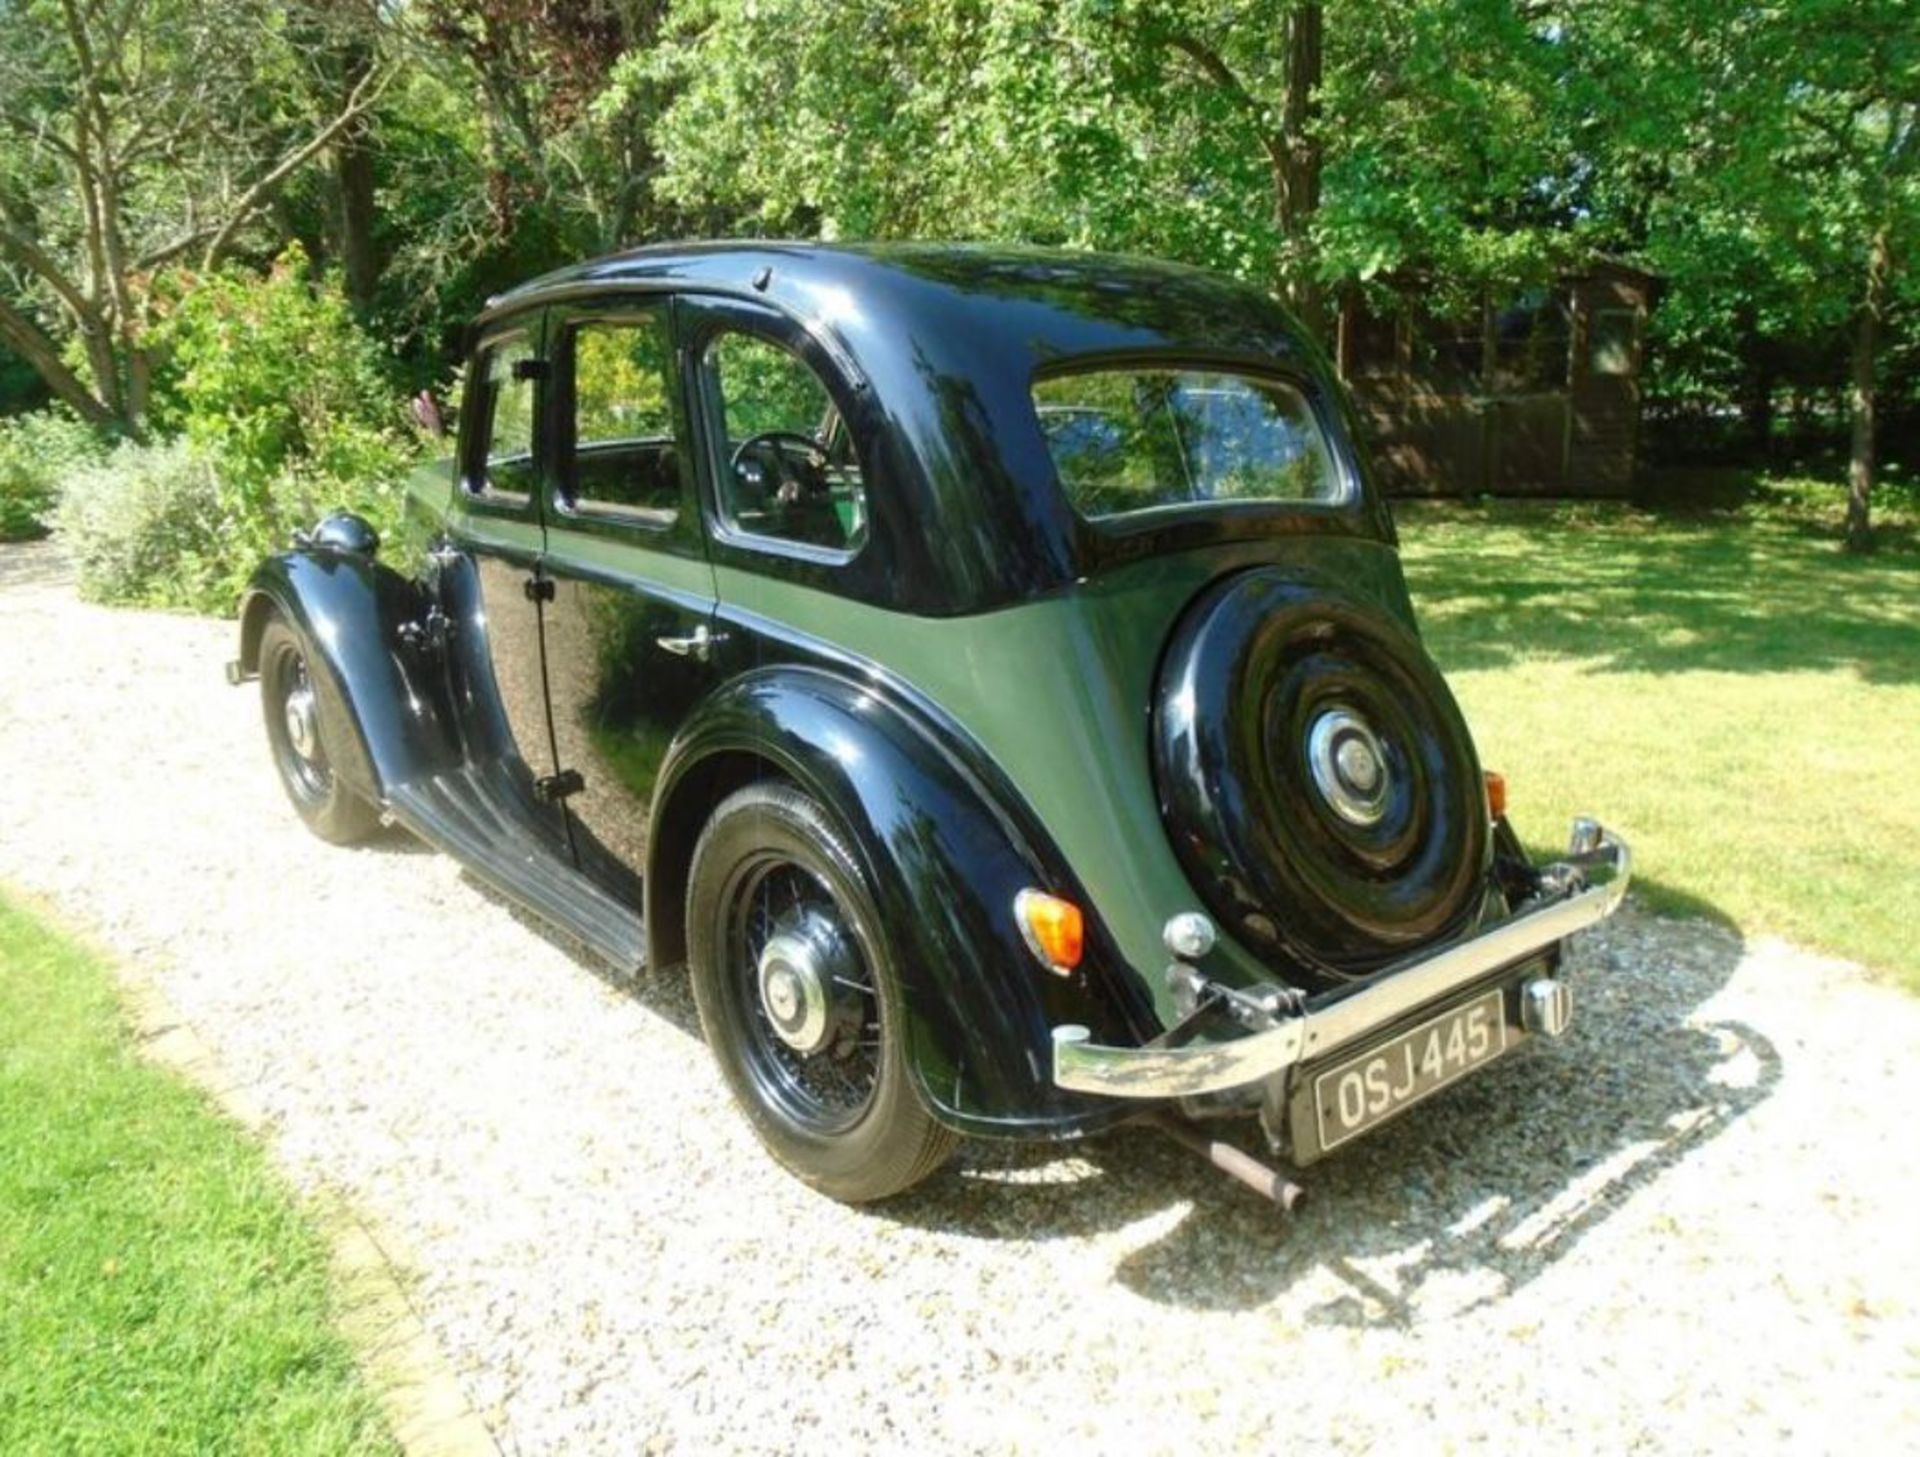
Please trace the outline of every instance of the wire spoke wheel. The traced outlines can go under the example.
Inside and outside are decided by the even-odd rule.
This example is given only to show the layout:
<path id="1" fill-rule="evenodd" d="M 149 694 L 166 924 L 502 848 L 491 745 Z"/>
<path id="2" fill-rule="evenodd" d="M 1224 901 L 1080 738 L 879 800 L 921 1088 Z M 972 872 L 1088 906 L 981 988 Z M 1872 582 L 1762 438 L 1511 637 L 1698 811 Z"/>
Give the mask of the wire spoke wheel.
<path id="1" fill-rule="evenodd" d="M 763 1093 L 797 1123 L 823 1133 L 839 1132 L 857 1121 L 871 1103 L 880 1078 L 881 1006 L 854 932 L 825 882 L 802 866 L 775 856 L 743 866 L 733 888 L 726 956 L 734 1012 L 740 1017 L 749 1070 Z"/>
<path id="2" fill-rule="evenodd" d="M 759 782 L 737 791 L 715 808 L 693 853 L 686 898 L 688 962 L 704 1033 L 738 1105 L 767 1149 L 795 1175 L 836 1198 L 860 1203 L 894 1195 L 923 1179 L 945 1161 L 957 1139 L 927 1111 L 910 1066 L 893 946 L 858 857 L 825 807 L 784 782 Z"/>
<path id="3" fill-rule="evenodd" d="M 264 723 L 275 768 L 291 803 L 309 828 L 322 838 L 336 844 L 349 844 L 366 838 L 378 826 L 378 809 L 339 779 L 323 733 L 321 700 L 313 669 L 311 644 L 277 613 L 269 618 L 261 633 L 258 662 Z"/>
<path id="4" fill-rule="evenodd" d="M 316 801 L 324 800 L 332 788 L 333 774 L 318 732 L 317 699 L 305 655 L 292 640 L 282 639 L 262 671 L 268 725 L 277 763 L 290 788 Z"/>

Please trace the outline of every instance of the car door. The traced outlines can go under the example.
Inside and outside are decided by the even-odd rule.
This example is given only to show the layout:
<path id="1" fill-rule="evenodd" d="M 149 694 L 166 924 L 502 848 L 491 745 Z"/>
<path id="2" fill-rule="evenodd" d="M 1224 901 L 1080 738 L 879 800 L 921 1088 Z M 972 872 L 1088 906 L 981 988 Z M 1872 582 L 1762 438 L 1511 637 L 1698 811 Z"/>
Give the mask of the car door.
<path id="1" fill-rule="evenodd" d="M 563 856 L 566 852 L 566 824 L 559 802 L 540 787 L 555 772 L 542 660 L 542 602 L 536 584 L 544 537 L 539 484 L 547 445 L 541 419 L 547 370 L 542 353 L 542 316 L 537 311 L 501 322 L 481 338 L 471 364 L 462 418 L 459 482 L 451 512 L 450 535 L 460 551 L 442 594 L 474 599 L 449 603 L 454 619 L 484 637 L 484 650 L 457 653 L 454 670 L 469 680 L 454 684 L 458 701 L 468 704 L 468 757 L 478 768 L 497 773 L 526 816 Z"/>
<path id="2" fill-rule="evenodd" d="M 675 342 L 674 301 L 664 293 L 557 307 L 549 315 L 550 356 L 555 369 L 553 467 L 547 482 L 548 528 L 542 570 L 554 593 L 545 610 L 545 641 L 552 730 L 579 867 L 615 894 L 638 901 L 651 794 L 664 753 L 690 710 L 716 682 L 712 650 L 715 594 L 697 500 L 682 363 Z"/>

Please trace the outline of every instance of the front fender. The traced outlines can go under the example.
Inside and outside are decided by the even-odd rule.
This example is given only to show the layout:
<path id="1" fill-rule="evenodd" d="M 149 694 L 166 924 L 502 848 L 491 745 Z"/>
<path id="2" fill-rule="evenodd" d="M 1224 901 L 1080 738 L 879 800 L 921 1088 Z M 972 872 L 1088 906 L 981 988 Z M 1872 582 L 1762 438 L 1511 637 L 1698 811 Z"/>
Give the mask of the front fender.
<path id="1" fill-rule="evenodd" d="M 299 549 L 269 559 L 255 572 L 241 600 L 240 667 L 248 675 L 258 672 L 260 639 L 269 613 L 279 611 L 312 646 L 311 670 L 322 731 L 335 771 L 350 788 L 379 804 L 391 788 L 432 772 L 458 766 L 459 752 L 440 681 L 403 639 L 401 625 L 420 619 L 424 604 L 417 586 L 367 555 L 323 549 Z"/>
<path id="2" fill-rule="evenodd" d="M 1066 1136 L 1099 1127 L 1132 1110 L 1053 1085 L 1050 1028 L 1064 1022 L 1107 1027 L 1131 1044 L 1157 1032 L 1148 1000 L 1057 851 L 979 753 L 918 711 L 890 700 L 874 688 L 810 667 L 780 667 L 736 678 L 704 703 L 670 748 L 656 789 L 646 879 L 650 932 L 678 909 L 654 904 L 655 889 L 684 886 L 683 857 L 712 803 L 709 795 L 681 790 L 700 781 L 702 764 L 748 756 L 770 765 L 828 807 L 849 834 L 894 945 L 894 981 L 905 1009 L 908 1057 L 923 1096 L 942 1121 L 967 1133 L 1016 1136 Z M 1025 945 L 1012 914 L 1014 896 L 1029 885 L 1074 898 L 1087 913 L 1087 950 L 1080 969 L 1065 979 L 1042 968 Z"/>

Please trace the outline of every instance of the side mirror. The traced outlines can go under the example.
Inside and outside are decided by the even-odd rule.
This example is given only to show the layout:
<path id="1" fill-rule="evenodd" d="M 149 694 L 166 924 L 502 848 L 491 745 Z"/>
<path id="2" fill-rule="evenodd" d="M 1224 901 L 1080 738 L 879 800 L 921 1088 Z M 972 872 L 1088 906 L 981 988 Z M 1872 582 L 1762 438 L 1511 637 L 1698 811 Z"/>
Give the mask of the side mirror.
<path id="1" fill-rule="evenodd" d="M 437 438 L 444 437 L 447 432 L 441 407 L 430 390 L 422 390 L 411 400 L 411 410 L 414 420 L 421 430 Z"/>

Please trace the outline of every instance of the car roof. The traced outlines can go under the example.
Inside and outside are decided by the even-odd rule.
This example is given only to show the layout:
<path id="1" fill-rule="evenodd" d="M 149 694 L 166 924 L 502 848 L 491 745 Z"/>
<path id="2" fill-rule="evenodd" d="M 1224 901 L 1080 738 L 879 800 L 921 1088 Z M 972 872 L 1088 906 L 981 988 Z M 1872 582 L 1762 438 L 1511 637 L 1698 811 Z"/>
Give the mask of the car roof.
<path id="1" fill-rule="evenodd" d="M 1325 379 L 1328 371 L 1302 329 L 1271 296 L 1247 284 L 1190 266 L 1127 256 L 1002 244 L 917 242 L 849 244 L 754 240 L 658 245 L 612 254 L 548 273 L 493 299 L 480 321 L 541 304 L 632 290 L 715 294 L 761 302 L 795 319 L 871 388 L 901 456 L 901 508 L 917 522 L 916 535 L 938 533 L 942 548 L 918 561 L 895 562 L 892 581 L 912 584 L 910 609 L 943 613 L 979 610 L 1067 583 L 1086 573 L 1087 532 L 1060 492 L 1030 392 L 1034 373 L 1102 357 L 1174 355 Z"/>
<path id="2" fill-rule="evenodd" d="M 1051 314 L 1061 322 L 1098 320 L 1172 337 L 1184 336 L 1198 316 L 1217 326 L 1222 312 L 1253 309 L 1267 327 L 1294 336 L 1298 331 L 1263 292 L 1224 276 L 1194 267 L 1133 256 L 1005 244 L 921 242 L 846 244 L 766 240 L 667 243 L 635 248 L 554 270 L 489 300 L 489 312 L 545 295 L 616 285 L 671 281 L 779 299 L 811 322 L 831 322 L 848 300 L 834 296 L 833 288 L 883 291 L 902 303 L 917 297 L 927 309 L 960 302 L 980 314 L 980 324 L 1029 328 Z M 902 283 L 919 285 L 910 291 L 891 286 Z"/>

